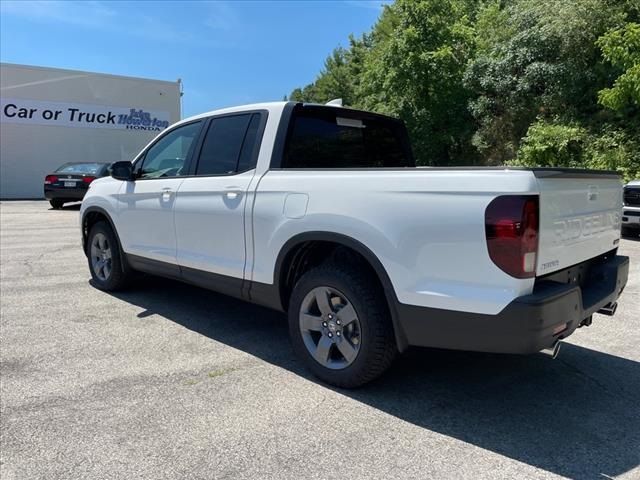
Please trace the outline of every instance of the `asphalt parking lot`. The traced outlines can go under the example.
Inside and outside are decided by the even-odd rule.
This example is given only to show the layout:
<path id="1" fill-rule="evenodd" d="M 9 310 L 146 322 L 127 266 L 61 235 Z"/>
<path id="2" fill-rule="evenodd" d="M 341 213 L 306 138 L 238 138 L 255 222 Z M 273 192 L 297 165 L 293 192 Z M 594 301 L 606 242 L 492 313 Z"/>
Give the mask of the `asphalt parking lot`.
<path id="1" fill-rule="evenodd" d="M 1 203 L 1 386 L 1 479 L 143 478 L 150 479 L 261 478 L 278 479 L 505 478 L 640 478 L 640 241 L 622 240 L 620 252 L 632 257 L 631 276 L 615 317 L 596 316 L 592 327 L 580 329 L 566 342 L 557 361 L 538 355 L 520 357 L 419 349 L 404 355 L 384 378 L 363 389 L 345 392 L 318 384 L 292 355 L 284 315 L 180 283 L 142 276 L 136 289 L 112 295 L 93 288 L 80 243 L 77 206 L 54 211 L 43 201 Z"/>

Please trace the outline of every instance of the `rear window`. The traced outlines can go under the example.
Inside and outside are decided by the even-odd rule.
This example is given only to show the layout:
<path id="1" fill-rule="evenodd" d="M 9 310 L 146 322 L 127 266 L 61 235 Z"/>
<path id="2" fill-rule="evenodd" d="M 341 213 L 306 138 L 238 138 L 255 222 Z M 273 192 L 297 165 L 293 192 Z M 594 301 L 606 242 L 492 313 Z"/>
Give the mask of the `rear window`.
<path id="1" fill-rule="evenodd" d="M 82 174 L 97 175 L 105 166 L 105 164 L 97 163 L 67 163 L 58 168 L 55 173 Z"/>
<path id="2" fill-rule="evenodd" d="M 352 111 L 321 107 L 307 107 L 299 108 L 293 115 L 291 128 L 283 160 L 283 168 L 370 168 L 393 167 L 410 167 L 414 166 L 404 126 L 401 122 L 389 118 Z"/>

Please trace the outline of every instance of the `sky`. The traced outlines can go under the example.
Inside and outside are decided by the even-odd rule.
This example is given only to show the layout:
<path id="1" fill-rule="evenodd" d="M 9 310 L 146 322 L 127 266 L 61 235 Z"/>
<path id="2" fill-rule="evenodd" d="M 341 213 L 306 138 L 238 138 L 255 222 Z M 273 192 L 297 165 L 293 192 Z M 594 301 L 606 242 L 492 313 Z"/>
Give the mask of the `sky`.
<path id="1" fill-rule="evenodd" d="M 163 1 L 93 1 L 81 2 L 0 0 L 0 58 L 1 62 L 63 68 L 174 81 L 181 78 L 184 86 L 183 117 L 222 107 L 265 101 L 280 100 L 293 89 L 311 83 L 322 68 L 325 58 L 339 45 L 348 46 L 348 36 L 369 31 L 382 11 L 384 0 L 322 1 Z"/>

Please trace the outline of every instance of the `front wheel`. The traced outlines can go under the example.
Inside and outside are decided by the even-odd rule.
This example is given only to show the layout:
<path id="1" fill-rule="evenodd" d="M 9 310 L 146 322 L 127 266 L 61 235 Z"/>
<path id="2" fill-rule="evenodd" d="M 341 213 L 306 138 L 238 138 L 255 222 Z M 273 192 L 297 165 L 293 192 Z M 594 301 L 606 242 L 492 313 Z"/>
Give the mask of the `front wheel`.
<path id="1" fill-rule="evenodd" d="M 127 285 L 131 276 L 131 271 L 123 257 L 118 241 L 110 225 L 103 221 L 99 221 L 91 228 L 88 239 L 87 248 L 88 262 L 94 285 L 101 290 L 109 291 L 113 291 L 121 289 Z"/>
<path id="2" fill-rule="evenodd" d="M 289 307 L 289 329 L 294 349 L 314 375 L 327 383 L 343 388 L 355 388 L 371 381 L 381 375 L 391 364 L 397 353 L 390 317 L 382 288 L 355 267 L 327 264 L 311 270 L 303 275 L 294 287 Z"/>

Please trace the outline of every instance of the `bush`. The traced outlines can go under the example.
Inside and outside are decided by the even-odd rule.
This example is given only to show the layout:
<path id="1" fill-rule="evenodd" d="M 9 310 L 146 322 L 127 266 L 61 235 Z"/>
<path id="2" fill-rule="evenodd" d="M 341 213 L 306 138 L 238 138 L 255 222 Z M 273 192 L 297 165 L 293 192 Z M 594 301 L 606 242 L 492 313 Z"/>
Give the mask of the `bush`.
<path id="1" fill-rule="evenodd" d="M 512 165 L 534 167 L 565 167 L 616 170 L 620 172 L 626 181 L 636 178 L 640 178 L 640 141 L 637 136 L 631 136 L 624 130 L 611 126 L 606 126 L 594 133 L 577 124 L 564 124 L 557 121 L 551 122 L 540 119 L 530 126 L 519 148 L 516 159 L 506 163 Z"/>

